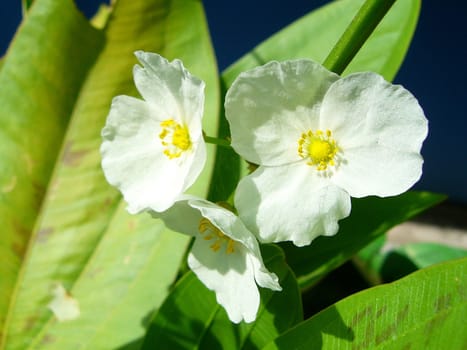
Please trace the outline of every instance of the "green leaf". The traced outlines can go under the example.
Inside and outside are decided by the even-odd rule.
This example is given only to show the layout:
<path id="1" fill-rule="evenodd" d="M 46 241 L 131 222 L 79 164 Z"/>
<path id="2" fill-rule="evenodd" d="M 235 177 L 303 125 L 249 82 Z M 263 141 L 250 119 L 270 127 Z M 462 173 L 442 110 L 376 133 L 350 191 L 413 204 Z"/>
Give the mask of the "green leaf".
<path id="1" fill-rule="evenodd" d="M 467 278 L 467 259 L 446 262 L 414 273 L 400 280 L 387 285 L 378 286 L 358 293 L 340 301 L 285 333 L 262 349 L 268 350 L 279 349 L 384 349 L 464 349 L 467 342 L 467 334 L 465 330 L 465 316 L 467 312 Z"/>
<path id="2" fill-rule="evenodd" d="M 352 20 L 364 1 L 360 0 L 343 0 L 333 2 L 312 12 L 288 26 L 262 43 L 225 70 L 222 75 L 222 97 L 240 72 L 248 70 L 272 60 L 281 60 L 301 58 L 309 58 L 322 63 Z M 389 82 L 394 78 L 404 58 L 413 35 L 418 18 L 420 7 L 420 0 L 406 0 L 396 2 L 344 72 L 343 75 L 360 71 L 373 71 L 383 75 Z M 220 149 L 216 161 L 216 167 L 213 178 L 216 182 L 211 183 L 210 198 L 214 200 L 224 200 L 230 196 L 234 190 L 239 178 L 247 172 L 246 167 L 232 150 Z M 221 117 L 219 135 L 224 138 L 229 136 L 228 123 Z"/>
<path id="3" fill-rule="evenodd" d="M 103 35 L 87 25 L 86 20 L 77 14 L 71 6 L 69 1 L 38 1 L 35 12 L 32 12 L 17 35 L 4 60 L 4 64 L 0 72 L 0 158 L 0 215 L 3 232 L 0 248 L 0 254 L 2 261 L 0 265 L 0 325 L 5 328 L 5 319 L 11 303 L 15 299 L 14 290 L 21 267 L 31 232 L 36 222 L 46 189 L 74 104 L 87 72 L 88 67 L 94 63 L 97 54 L 104 42 Z M 70 70 L 70 63 L 72 59 L 80 60 L 80 64 Z M 3 330 L 3 338 L 8 331 Z M 48 20 L 47 29 L 43 26 Z M 73 37 L 73 45 L 69 44 Z"/>
<path id="4" fill-rule="evenodd" d="M 369 275 L 379 282 L 390 282 L 405 276 L 412 272 L 432 265 L 438 263 L 467 256 L 467 250 L 436 243 L 423 242 L 419 243 L 414 243 L 403 245 L 390 250 L 382 250 L 382 246 L 378 247 L 374 246 L 374 250 L 370 251 L 368 247 L 358 254 L 354 259 L 365 275 Z"/>
<path id="5" fill-rule="evenodd" d="M 393 250 L 395 252 L 404 256 L 414 263 L 419 268 L 424 268 L 432 265 L 438 263 L 454 259 L 462 258 L 467 256 L 467 250 L 436 243 L 422 242 L 424 243 L 413 243 L 404 245 Z"/>
<path id="6" fill-rule="evenodd" d="M 363 277 L 372 285 L 377 285 L 383 283 L 380 272 L 382 266 L 386 255 L 382 253 L 383 248 L 386 243 L 387 234 L 384 234 L 374 240 L 369 244 L 365 247 L 360 250 L 352 259 L 352 261 L 359 270 Z"/>
<path id="7" fill-rule="evenodd" d="M 236 325 L 230 322 L 224 310 L 217 304 L 214 293 L 208 290 L 196 277 L 192 272 L 187 273 L 179 282 L 161 307 L 158 313 L 152 322 L 143 345 L 143 349 L 258 349 L 287 329 L 303 320 L 301 302 L 298 288 L 295 278 L 285 263 L 283 254 L 276 246 L 262 246 L 265 263 L 269 270 L 278 275 L 283 291 L 279 292 L 274 292 L 268 289 L 261 289 L 261 303 L 255 323 L 243 323 Z"/>
<path id="8" fill-rule="evenodd" d="M 288 263 L 295 272 L 301 288 L 311 287 L 329 272 L 339 266 L 368 244 L 394 226 L 414 216 L 420 212 L 440 202 L 445 196 L 423 192 L 408 192 L 399 196 L 386 198 L 369 197 L 360 199 L 352 199 L 352 212 L 349 217 L 341 221 L 339 232 L 333 237 L 319 237 L 308 246 L 299 248 L 290 243 L 281 244 L 286 254 Z"/>
<path id="9" fill-rule="evenodd" d="M 307 57 L 322 63 L 347 27 L 363 3 L 363 0 L 345 0 L 334 2 L 314 11 L 290 25 L 258 46 L 227 69 L 222 76 L 228 87 L 240 72 L 265 63 L 271 60 L 281 60 Z M 388 80 L 392 80 L 400 66 L 410 43 L 418 17 L 420 5 L 420 0 L 397 1 L 384 18 L 345 71 L 343 75 L 362 70 L 378 72 Z"/>
<path id="10" fill-rule="evenodd" d="M 135 341 L 145 333 L 146 320 L 162 302 L 175 278 L 189 238 L 166 230 L 162 223 L 144 215 L 132 216 L 127 214 L 119 193 L 106 183 L 100 167 L 100 131 L 104 125 L 112 97 L 119 94 L 136 95 L 131 69 L 137 62 L 133 54 L 136 49 L 157 52 L 170 59 L 179 57 L 192 73 L 206 81 L 205 129 L 213 134 L 216 129 L 219 97 L 217 72 L 201 2 L 194 0 L 118 0 L 103 31 L 94 29 L 69 0 L 36 0 L 10 48 L 0 75 L 0 216 L 4 232 L 0 248 L 2 259 L 0 274 L 0 304 L 2 348 L 15 349 L 35 348 L 48 349 L 68 349 L 77 347 L 91 349 L 114 348 Z M 59 323 L 46 306 L 52 298 L 51 287 L 57 282 L 62 284 L 80 304 L 81 316 L 76 320 Z M 206 194 L 214 157 L 212 151 L 206 169 L 192 191 L 200 195 Z"/>

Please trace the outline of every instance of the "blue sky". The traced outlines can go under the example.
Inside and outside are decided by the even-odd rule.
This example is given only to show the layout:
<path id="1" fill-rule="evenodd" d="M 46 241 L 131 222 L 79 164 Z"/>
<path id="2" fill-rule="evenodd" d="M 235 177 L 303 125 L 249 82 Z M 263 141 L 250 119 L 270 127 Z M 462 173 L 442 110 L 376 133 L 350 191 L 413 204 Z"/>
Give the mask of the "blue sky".
<path id="1" fill-rule="evenodd" d="M 403 85 L 417 97 L 430 123 L 430 133 L 422 151 L 425 158 L 423 179 L 416 185 L 417 189 L 446 193 L 455 201 L 467 202 L 467 90 L 465 86 L 467 79 L 467 47 L 465 43 L 467 36 L 467 5 L 463 2 L 458 2 L 454 5 L 449 1 L 424 1 L 418 27 L 410 49 L 395 82 Z M 206 11 L 220 70 L 226 67 L 276 31 L 315 8 L 328 2 L 320 0 L 254 0 L 221 1 L 217 0 L 204 0 Z M 21 18 L 20 0 L 0 2 L 0 53 L 4 52 L 16 29 Z M 91 15 L 99 0 L 78 0 L 78 6 Z"/>

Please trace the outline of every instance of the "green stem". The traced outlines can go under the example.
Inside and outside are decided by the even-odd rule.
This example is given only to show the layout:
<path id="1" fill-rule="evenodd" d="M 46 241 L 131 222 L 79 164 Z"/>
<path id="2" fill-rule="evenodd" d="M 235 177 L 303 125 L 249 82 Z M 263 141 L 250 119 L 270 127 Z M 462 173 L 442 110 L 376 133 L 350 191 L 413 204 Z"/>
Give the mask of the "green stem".
<path id="1" fill-rule="evenodd" d="M 27 14 L 30 7 L 32 6 L 33 0 L 22 0 L 22 12 L 23 18 L 26 17 Z"/>
<path id="2" fill-rule="evenodd" d="M 204 134 L 203 134 L 205 143 L 209 143 L 214 144 L 223 147 L 232 149 L 231 148 L 230 143 L 229 141 L 225 139 L 221 139 L 214 137 L 208 136 Z"/>
<path id="3" fill-rule="evenodd" d="M 396 0 L 366 0 L 345 31 L 324 62 L 323 65 L 330 70 L 340 75 L 345 69 L 386 14 L 389 10 Z"/>

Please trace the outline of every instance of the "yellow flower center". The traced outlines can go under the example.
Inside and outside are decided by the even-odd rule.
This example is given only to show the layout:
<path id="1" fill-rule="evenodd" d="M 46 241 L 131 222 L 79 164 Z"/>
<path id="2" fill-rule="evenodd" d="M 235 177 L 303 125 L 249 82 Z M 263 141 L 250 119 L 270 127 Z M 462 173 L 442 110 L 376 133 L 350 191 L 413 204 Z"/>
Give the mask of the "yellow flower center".
<path id="1" fill-rule="evenodd" d="M 310 130 L 307 132 L 303 133 L 298 141 L 298 154 L 304 159 L 308 159 L 307 164 L 311 166 L 315 166 L 317 170 L 322 171 L 326 170 L 330 166 L 335 166 L 336 155 L 339 150 L 336 141 L 332 138 L 332 134 L 330 130 L 326 130 L 326 133 L 320 130 L 314 131 Z"/>
<path id="2" fill-rule="evenodd" d="M 207 240 L 211 240 L 214 242 L 209 246 L 214 252 L 218 252 L 225 243 L 227 245 L 226 249 L 226 253 L 229 254 L 233 253 L 235 250 L 235 241 L 227 236 L 215 226 L 206 218 L 202 218 L 199 223 L 198 230 L 203 235 L 203 239 Z"/>
<path id="3" fill-rule="evenodd" d="M 184 152 L 190 149 L 192 144 L 190 138 L 189 132 L 187 126 L 178 123 L 172 119 L 167 119 L 160 123 L 162 130 L 159 135 L 162 144 L 165 148 L 163 152 L 169 159 L 177 158 L 181 156 L 183 152 Z"/>

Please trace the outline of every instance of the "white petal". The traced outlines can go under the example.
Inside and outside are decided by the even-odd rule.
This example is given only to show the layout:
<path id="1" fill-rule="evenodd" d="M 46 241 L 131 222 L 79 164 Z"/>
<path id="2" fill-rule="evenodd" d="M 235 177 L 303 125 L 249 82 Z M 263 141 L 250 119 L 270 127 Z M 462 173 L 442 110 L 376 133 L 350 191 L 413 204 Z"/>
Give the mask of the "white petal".
<path id="1" fill-rule="evenodd" d="M 374 73 L 367 72 L 353 74 L 337 81 L 330 87 L 324 98 L 320 116 L 320 127 L 324 129 L 328 128 L 332 130 L 335 137 L 344 150 L 355 147 L 367 147 L 369 143 L 406 152 L 419 152 L 423 141 L 426 137 L 428 132 L 427 121 L 422 110 L 415 97 L 400 85 L 393 85 L 386 81 L 380 76 Z"/>
<path id="2" fill-rule="evenodd" d="M 162 151 L 162 145 L 159 138 L 160 126 L 158 122 L 154 120 L 151 108 L 145 102 L 126 96 L 119 96 L 113 99 L 106 125 L 102 131 L 103 142 L 101 146 L 102 166 L 105 175 L 109 183 L 117 187 L 122 193 L 128 204 L 128 209 L 132 214 L 148 209 L 152 209 L 156 211 L 163 211 L 170 207 L 176 199 L 186 188 L 185 184 L 188 174 L 192 177 L 195 175 L 189 172 L 193 164 L 193 156 L 189 151 L 180 158 L 174 161 L 165 156 Z M 191 177 L 189 182 L 194 182 Z"/>
<path id="3" fill-rule="evenodd" d="M 248 230 L 240 219 L 233 213 L 226 209 L 207 201 L 199 199 L 193 199 L 188 202 L 192 207 L 197 208 L 202 214 L 207 219 L 227 236 L 245 246 L 249 260 L 252 265 L 256 282 L 262 287 L 279 291 L 281 288 L 278 282 L 278 277 L 273 273 L 269 272 L 264 265 L 258 243 L 255 236 Z"/>
<path id="4" fill-rule="evenodd" d="M 388 83 L 379 75 L 372 73 L 356 73 L 348 76 L 334 83 L 324 97 L 320 120 L 320 128 L 331 130 L 343 154 L 345 161 L 332 181 L 349 192 L 351 196 L 358 197 L 370 195 L 386 196 L 399 194 L 407 190 L 420 178 L 422 171 L 422 159 L 419 153 L 423 142 L 427 134 L 427 121 L 422 110 L 414 96 L 402 87 Z"/>
<path id="5" fill-rule="evenodd" d="M 253 267 L 256 283 L 261 287 L 270 289 L 276 291 L 281 291 L 282 289 L 279 283 L 279 280 L 276 274 L 269 272 L 265 266 L 259 249 L 256 253 L 249 252 L 251 253 L 248 256 Z"/>
<path id="6" fill-rule="evenodd" d="M 411 152 L 403 152 L 383 147 L 374 146 L 370 147 L 353 148 L 345 152 L 345 161 L 340 165 L 339 170 L 332 178 L 332 182 L 346 191 L 353 197 L 362 197 L 372 195 L 376 195 L 382 197 L 397 195 L 409 189 L 412 185 L 418 181 L 422 173 L 422 167 L 423 159 L 419 153 Z"/>
<path id="7" fill-rule="evenodd" d="M 246 228 L 241 220 L 232 212 L 220 206 L 206 200 L 198 199 L 192 199 L 188 201 L 190 206 L 200 211 L 202 216 L 208 219 L 213 224 L 232 239 L 245 245 L 249 250 L 254 250 L 258 247 L 255 236 Z"/>
<path id="8" fill-rule="evenodd" d="M 318 114 L 322 99 L 329 86 L 339 77 L 313 61 L 303 59 L 281 62 L 271 62 L 265 65 L 243 73 L 236 79 L 227 93 L 225 101 L 226 116 L 229 121 L 232 139 L 232 146 L 239 154 L 250 162 L 266 165 L 280 165 L 298 161 L 297 142 L 303 132 L 311 128 L 315 129 L 319 118 Z"/>
<path id="9" fill-rule="evenodd" d="M 198 140 L 192 143 L 192 148 L 186 156 L 190 156 L 189 165 L 187 162 L 187 171 L 183 187 L 183 191 L 189 188 L 197 179 L 201 172 L 204 168 L 206 162 L 207 156 L 206 149 L 206 145 L 203 138 L 202 133 Z"/>
<path id="10" fill-rule="evenodd" d="M 190 74 L 184 67 L 180 60 L 176 60 L 169 62 L 164 58 L 154 53 L 140 51 L 134 53 L 143 66 L 134 66 L 134 77 L 136 86 L 144 99 L 156 109 L 161 111 L 160 116 L 160 121 L 167 119 L 173 119 L 181 123 L 188 125 L 192 137 L 201 133 L 201 119 L 203 114 L 204 102 L 204 82 Z"/>
<path id="11" fill-rule="evenodd" d="M 350 197 L 346 192 L 335 186 L 326 178 L 318 176 L 315 169 L 303 162 L 280 167 L 266 167 L 260 166 L 255 172 L 241 180 L 236 191 L 235 201 L 240 217 L 251 231 L 258 234 L 262 241 L 268 242 L 293 241 L 294 245 L 301 246 L 308 245 L 315 238 L 320 235 L 334 235 L 338 230 L 338 220 L 347 217 L 350 212 Z"/>
<path id="12" fill-rule="evenodd" d="M 202 218 L 200 211 L 188 205 L 188 201 L 192 199 L 196 199 L 196 197 L 188 195 L 181 195 L 178 199 L 170 208 L 163 212 L 159 212 L 149 211 L 149 213 L 152 217 L 163 220 L 164 224 L 170 229 L 177 232 L 191 236 L 195 236 L 199 234 L 199 224 Z"/>
<path id="13" fill-rule="evenodd" d="M 251 322 L 255 320 L 260 301 L 259 292 L 255 282 L 253 266 L 248 262 L 246 250 L 239 246 L 233 254 L 227 254 L 222 251 L 214 252 L 209 246 L 209 242 L 200 238 L 195 240 L 193 247 L 188 257 L 188 265 L 206 287 L 215 292 L 217 301 L 226 311 L 230 320 L 235 323 L 239 323 L 240 321 Z"/>

